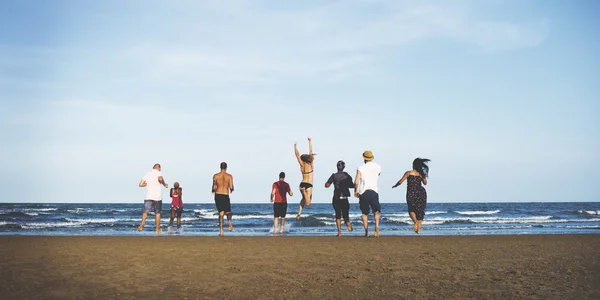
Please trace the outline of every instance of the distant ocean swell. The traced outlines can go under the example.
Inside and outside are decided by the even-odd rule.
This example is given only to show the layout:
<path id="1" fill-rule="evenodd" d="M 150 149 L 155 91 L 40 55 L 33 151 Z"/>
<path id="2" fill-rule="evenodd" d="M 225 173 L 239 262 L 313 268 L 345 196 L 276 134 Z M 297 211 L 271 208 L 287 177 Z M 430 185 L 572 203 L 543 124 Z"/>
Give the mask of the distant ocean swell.
<path id="1" fill-rule="evenodd" d="M 469 234 L 528 234 L 543 233 L 558 234 L 581 233 L 600 233 L 600 203 L 591 202 L 583 203 L 429 203 L 424 222 L 424 234 L 440 235 Z M 141 218 L 141 204 L 6 204 L 0 204 L 0 234 L 109 235 L 134 235 Z M 233 204 L 234 235 L 258 235 L 269 234 L 273 221 L 271 204 Z M 294 219 L 295 211 L 288 210 L 289 235 L 327 235 L 336 230 L 334 216 L 331 205 L 315 203 L 303 215 L 299 222 Z M 217 223 L 218 215 L 212 204 L 187 204 L 182 218 L 183 232 L 188 235 L 209 235 L 217 231 Z M 381 230 L 392 235 L 402 235 L 411 234 L 412 223 L 404 205 L 384 203 L 382 207 Z M 360 214 L 357 205 L 353 205 L 350 216 L 351 221 L 357 228 L 361 228 Z M 161 220 L 162 226 L 168 226 L 169 212 L 164 205 Z M 150 215 L 148 223 L 153 225 L 154 217 Z"/>

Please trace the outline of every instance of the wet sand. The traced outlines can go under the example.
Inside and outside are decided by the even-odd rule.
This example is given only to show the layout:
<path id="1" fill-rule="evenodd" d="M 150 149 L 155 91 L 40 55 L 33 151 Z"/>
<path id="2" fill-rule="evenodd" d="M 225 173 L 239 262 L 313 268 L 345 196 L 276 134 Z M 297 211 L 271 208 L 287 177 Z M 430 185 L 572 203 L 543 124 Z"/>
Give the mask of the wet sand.
<path id="1" fill-rule="evenodd" d="M 0 299 L 79 299 L 83 298 L 114 299 L 152 298 L 175 299 L 441 299 L 600 299 L 600 235 L 455 236 L 441 237 L 414 236 L 369 238 L 349 237 L 192 237 L 163 235 L 158 237 L 86 237 L 0 236 Z"/>

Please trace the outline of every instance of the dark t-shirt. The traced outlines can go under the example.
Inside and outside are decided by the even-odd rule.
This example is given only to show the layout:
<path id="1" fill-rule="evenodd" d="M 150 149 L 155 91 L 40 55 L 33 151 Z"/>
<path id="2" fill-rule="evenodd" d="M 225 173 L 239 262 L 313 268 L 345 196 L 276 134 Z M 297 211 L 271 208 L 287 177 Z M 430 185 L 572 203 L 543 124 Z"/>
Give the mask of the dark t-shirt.
<path id="1" fill-rule="evenodd" d="M 344 172 L 339 172 L 331 175 L 327 182 L 334 185 L 335 189 L 334 190 L 334 199 L 339 199 L 342 197 L 350 197 L 350 188 L 354 188 L 354 184 L 352 178 L 348 173 Z"/>
<path id="2" fill-rule="evenodd" d="M 289 185 L 287 182 L 283 181 L 278 181 L 274 183 L 273 184 L 273 189 L 275 189 L 275 198 L 274 202 L 277 203 L 287 203 L 287 193 L 291 190 Z"/>

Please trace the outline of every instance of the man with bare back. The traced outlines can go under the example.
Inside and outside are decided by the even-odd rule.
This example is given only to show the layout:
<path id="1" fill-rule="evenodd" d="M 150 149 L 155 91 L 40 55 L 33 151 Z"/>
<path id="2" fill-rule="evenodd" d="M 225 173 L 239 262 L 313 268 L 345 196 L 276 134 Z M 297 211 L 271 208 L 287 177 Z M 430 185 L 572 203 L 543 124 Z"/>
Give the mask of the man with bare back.
<path id="1" fill-rule="evenodd" d="M 227 215 L 228 228 L 231 232 L 233 229 L 231 221 L 232 217 L 231 212 L 231 206 L 229 194 L 234 191 L 233 181 L 233 177 L 226 172 L 227 168 L 227 163 L 223 161 L 220 165 L 221 171 L 213 176 L 213 180 L 212 191 L 215 195 L 215 202 L 219 215 L 219 227 L 220 231 L 219 235 L 222 236 L 224 235 L 223 227 L 223 223 L 224 215 Z"/>

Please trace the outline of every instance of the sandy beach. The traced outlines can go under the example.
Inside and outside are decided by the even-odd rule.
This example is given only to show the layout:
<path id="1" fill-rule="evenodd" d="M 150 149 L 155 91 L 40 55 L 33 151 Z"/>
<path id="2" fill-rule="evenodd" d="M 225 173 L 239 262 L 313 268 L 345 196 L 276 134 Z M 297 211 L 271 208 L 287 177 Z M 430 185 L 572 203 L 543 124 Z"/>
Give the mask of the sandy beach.
<path id="1" fill-rule="evenodd" d="M 600 235 L 525 235 L 513 236 L 383 237 L 379 238 L 337 237 L 206 237 L 167 236 L 151 237 L 88 237 L 0 236 L 0 291 L 3 299 L 159 298 L 176 299 L 417 299 L 501 299 L 600 299 Z"/>

